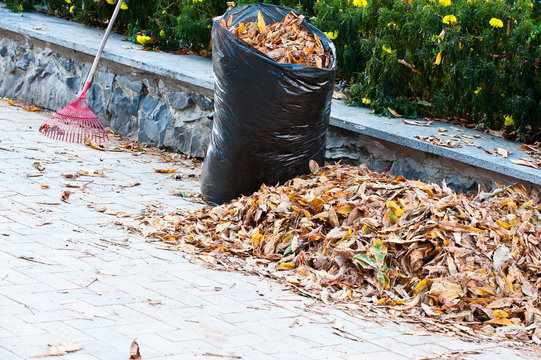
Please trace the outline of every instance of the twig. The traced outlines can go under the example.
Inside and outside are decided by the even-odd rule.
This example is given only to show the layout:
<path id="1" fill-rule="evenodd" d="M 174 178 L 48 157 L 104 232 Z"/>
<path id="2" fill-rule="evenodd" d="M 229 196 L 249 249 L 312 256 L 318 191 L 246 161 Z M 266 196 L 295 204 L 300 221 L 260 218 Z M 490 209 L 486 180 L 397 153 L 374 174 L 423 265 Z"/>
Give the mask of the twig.
<path id="1" fill-rule="evenodd" d="M 28 256 L 19 256 L 20 259 L 26 260 L 32 262 L 48 265 L 52 265 L 53 264 L 46 263 L 35 259 L 35 258 Z"/>
<path id="2" fill-rule="evenodd" d="M 98 278 L 95 278 L 95 279 L 91 281 L 88 285 L 85 286 L 85 288 L 87 288 L 95 282 L 98 281 Z"/>
<path id="3" fill-rule="evenodd" d="M 202 354 L 203 356 L 218 357 L 234 359 L 242 359 L 242 357 L 241 356 L 233 355 L 226 355 L 210 353 L 204 353 Z"/>

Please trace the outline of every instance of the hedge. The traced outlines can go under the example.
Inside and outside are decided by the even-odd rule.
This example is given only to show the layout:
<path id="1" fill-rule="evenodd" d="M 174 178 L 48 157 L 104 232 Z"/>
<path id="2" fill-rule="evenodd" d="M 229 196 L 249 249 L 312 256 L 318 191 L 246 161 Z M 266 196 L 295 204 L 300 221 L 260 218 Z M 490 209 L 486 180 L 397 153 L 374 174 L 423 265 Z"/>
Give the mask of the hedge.
<path id="1" fill-rule="evenodd" d="M 296 9 L 306 15 L 314 25 L 327 33 L 337 47 L 339 73 L 341 80 L 347 83 L 351 104 L 370 106 L 375 112 L 387 114 L 398 113 L 410 117 L 431 117 L 451 119 L 518 134 L 524 140 L 535 140 L 541 138 L 541 0 L 319 0 L 284 0 L 263 2 L 285 5 Z M 187 49 L 203 52 L 210 50 L 211 19 L 235 4 L 221 0 L 162 0 L 152 1 L 126 0 L 126 5 L 118 19 L 117 30 L 126 34 L 133 41 L 158 50 L 171 51 Z M 105 26 L 117 0 L 6 0 L 8 7 L 16 11 L 41 10 L 95 26 Z M 237 7 L 254 1 L 240 0 Z"/>

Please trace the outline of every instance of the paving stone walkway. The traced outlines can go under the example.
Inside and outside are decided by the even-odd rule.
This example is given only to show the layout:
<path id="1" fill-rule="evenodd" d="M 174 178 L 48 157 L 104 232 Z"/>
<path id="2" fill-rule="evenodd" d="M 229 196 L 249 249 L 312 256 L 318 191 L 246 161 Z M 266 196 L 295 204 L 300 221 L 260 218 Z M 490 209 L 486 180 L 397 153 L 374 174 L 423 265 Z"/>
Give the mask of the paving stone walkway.
<path id="1" fill-rule="evenodd" d="M 187 168 L 180 169 L 183 180 L 174 180 L 173 175 L 155 173 L 154 168 L 170 168 L 155 153 L 136 156 L 129 152 L 101 152 L 84 145 L 55 141 L 41 135 L 37 131 L 46 114 L 25 111 L 0 100 L 0 282 L 0 359 L 27 359 L 44 351 L 49 343 L 74 341 L 84 346 L 82 350 L 54 359 L 84 360 L 95 359 L 114 360 L 128 358 L 131 341 L 137 338 L 143 359 L 377 359 L 449 358 L 463 352 L 458 358 L 471 359 L 502 359 L 539 358 L 539 353 L 521 353 L 496 343 L 469 343 L 453 337 L 429 334 L 420 329 L 388 319 L 351 316 L 338 309 L 295 294 L 269 279 L 209 269 L 202 264 L 192 264 L 179 253 L 159 249 L 139 236 L 123 229 L 118 223 L 137 224 L 137 219 L 114 216 L 123 213 L 138 214 L 150 205 L 164 210 L 196 208 L 200 205 L 169 193 L 175 190 L 198 191 L 199 184 L 187 175 L 198 171 Z M 82 169 L 103 171 L 104 177 L 67 178 L 61 174 L 74 174 Z M 60 200 L 61 193 L 67 190 L 73 191 L 66 203 Z M 83 189 L 67 188 L 65 184 L 87 185 Z M 36 161 L 46 169 L 39 171 Z M 351 338 L 338 335 L 341 330 Z"/>

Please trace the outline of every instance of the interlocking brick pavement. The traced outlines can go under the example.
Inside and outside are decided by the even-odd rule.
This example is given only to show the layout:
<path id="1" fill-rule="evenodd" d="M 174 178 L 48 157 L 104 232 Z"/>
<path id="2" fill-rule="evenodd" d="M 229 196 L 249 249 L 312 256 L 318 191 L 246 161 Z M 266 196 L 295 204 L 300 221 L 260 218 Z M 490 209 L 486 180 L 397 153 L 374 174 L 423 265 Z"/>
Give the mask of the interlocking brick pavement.
<path id="1" fill-rule="evenodd" d="M 84 346 L 83 350 L 57 358 L 73 360 L 127 360 L 131 341 L 137 339 L 144 359 L 217 359 L 222 358 L 263 359 L 415 359 L 425 357 L 441 358 L 464 350 L 477 350 L 480 354 L 464 354 L 464 359 L 516 359 L 539 358 L 539 354 L 518 352 L 498 343 L 468 343 L 453 337 L 423 334 L 417 328 L 388 319 L 348 315 L 338 309 L 295 294 L 269 279 L 209 269 L 203 265 L 190 263 L 179 253 L 158 249 L 138 235 L 123 229 L 122 224 L 137 225 L 137 219 L 122 218 L 96 211 L 96 207 L 138 215 L 151 204 L 167 210 L 196 208 L 200 205 L 170 194 L 171 190 L 198 191 L 199 183 L 186 176 L 179 182 L 170 174 L 158 174 L 153 169 L 170 167 L 155 154 L 136 156 L 128 152 L 101 152 L 84 145 L 54 141 L 36 132 L 46 114 L 27 112 L 0 101 L 0 264 L 0 359 L 26 359 L 45 350 L 48 344 L 63 341 L 76 341 Z M 62 174 L 72 174 L 83 168 L 103 170 L 104 177 L 65 178 Z M 59 200 L 66 184 L 86 184 L 84 191 L 75 188 L 66 203 Z M 358 337 L 357 341 L 336 335 L 332 325 L 341 324 L 346 332 Z M 36 161 L 46 168 L 42 173 L 33 166 Z M 195 171 L 183 167 L 178 173 L 186 175 Z M 141 185 L 129 187 L 135 181 Z"/>

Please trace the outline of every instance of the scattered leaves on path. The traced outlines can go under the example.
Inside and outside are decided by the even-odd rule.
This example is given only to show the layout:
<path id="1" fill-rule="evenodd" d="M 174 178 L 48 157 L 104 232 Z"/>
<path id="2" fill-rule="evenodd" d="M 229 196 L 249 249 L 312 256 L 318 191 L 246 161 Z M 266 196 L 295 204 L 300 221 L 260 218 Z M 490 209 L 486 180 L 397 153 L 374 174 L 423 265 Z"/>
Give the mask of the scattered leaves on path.
<path id="1" fill-rule="evenodd" d="M 351 310 L 369 308 L 423 323 L 429 330 L 442 330 L 473 336 L 502 336 L 528 342 L 541 327 L 541 309 L 539 295 L 541 284 L 541 210 L 538 193 L 530 193 L 521 185 L 501 186 L 493 191 L 472 196 L 457 194 L 448 187 L 370 172 L 366 168 L 337 165 L 318 168 L 312 165 L 314 174 L 293 179 L 282 186 L 272 187 L 262 186 L 258 192 L 217 207 L 162 215 L 150 213 L 141 223 L 140 231 L 170 250 L 189 250 L 223 267 L 267 276 L 283 281 L 302 293 Z"/>
<path id="2" fill-rule="evenodd" d="M 32 358 L 46 357 L 51 356 L 60 356 L 83 349 L 83 346 L 75 342 L 58 342 L 60 343 L 49 344 L 47 349 L 42 353 L 32 356 Z"/>

